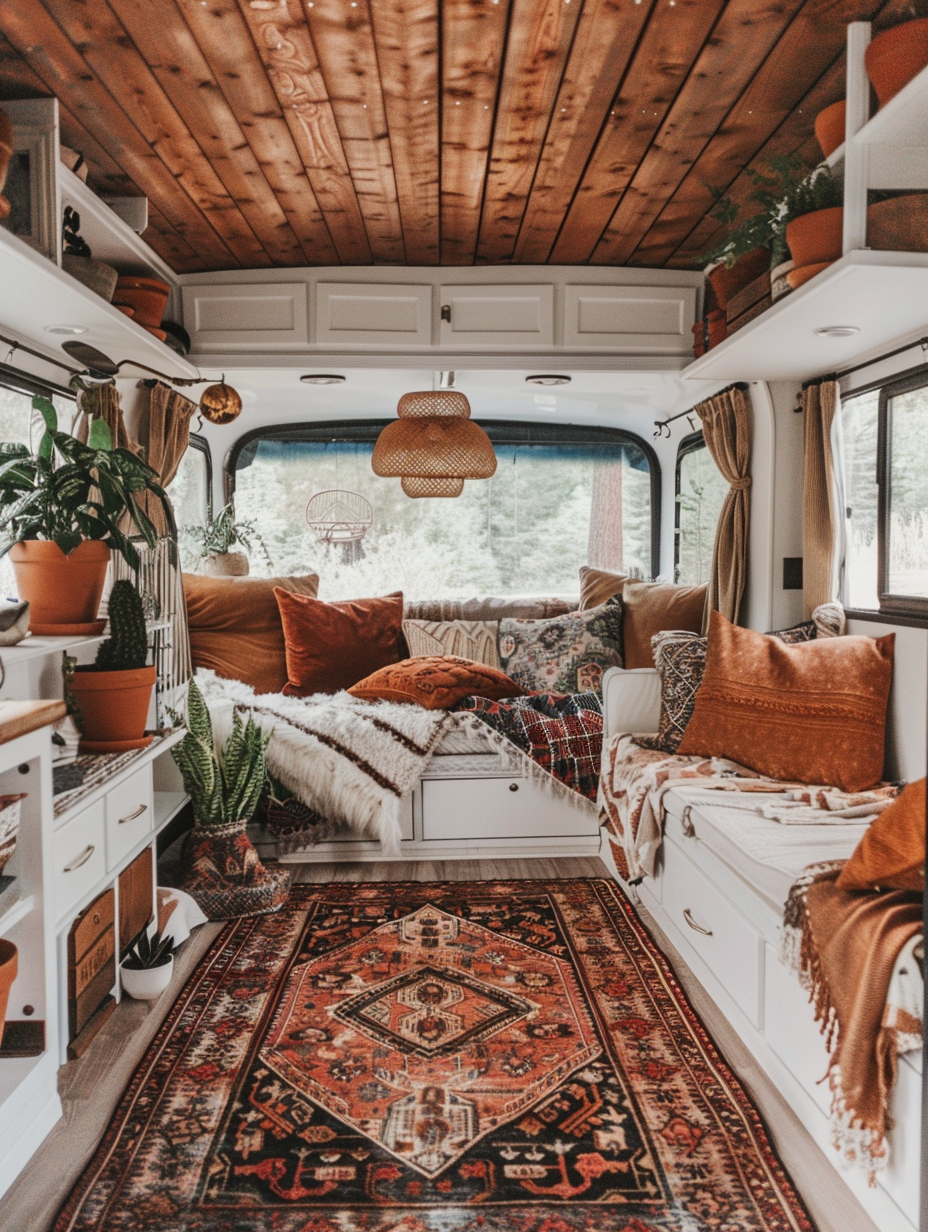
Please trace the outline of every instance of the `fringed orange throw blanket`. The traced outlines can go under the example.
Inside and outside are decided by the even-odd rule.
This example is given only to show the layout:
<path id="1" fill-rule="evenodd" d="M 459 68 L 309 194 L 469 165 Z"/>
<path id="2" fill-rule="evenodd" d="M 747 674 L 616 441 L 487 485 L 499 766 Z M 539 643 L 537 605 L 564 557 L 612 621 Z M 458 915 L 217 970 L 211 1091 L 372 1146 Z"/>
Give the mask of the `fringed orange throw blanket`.
<path id="1" fill-rule="evenodd" d="M 920 1031 L 920 1022 L 887 999 L 898 957 L 922 931 L 922 897 L 909 891 L 844 891 L 834 884 L 842 863 L 811 866 L 792 888 L 784 915 L 784 956 L 808 990 L 831 1056 L 828 1075 L 832 1093 L 832 1127 L 835 1146 L 847 1162 L 864 1167 L 871 1185 L 887 1161 L 886 1131 L 891 1128 L 886 1110 L 888 1096 L 896 1080 L 900 1036 L 911 1037 Z"/>

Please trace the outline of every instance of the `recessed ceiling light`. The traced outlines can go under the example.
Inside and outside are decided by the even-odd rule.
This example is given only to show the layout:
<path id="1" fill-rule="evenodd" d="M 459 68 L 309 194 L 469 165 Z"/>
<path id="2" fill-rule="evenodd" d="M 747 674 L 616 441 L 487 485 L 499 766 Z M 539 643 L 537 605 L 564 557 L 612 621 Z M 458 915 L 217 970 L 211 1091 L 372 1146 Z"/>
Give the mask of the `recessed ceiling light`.
<path id="1" fill-rule="evenodd" d="M 832 326 L 819 328 L 814 331 L 816 336 L 837 338 L 853 336 L 860 332 L 860 328 L 852 325 L 836 325 Z"/>
<path id="2" fill-rule="evenodd" d="M 56 335 L 80 335 L 88 332 L 87 328 L 82 326 L 62 324 L 60 325 L 45 326 L 45 331 Z"/>
<path id="3" fill-rule="evenodd" d="M 337 385 L 345 382 L 346 378 L 344 375 L 336 374 L 304 374 L 299 378 L 302 383 L 317 385 Z"/>
<path id="4" fill-rule="evenodd" d="M 570 375 L 552 374 L 536 374 L 525 377 L 526 382 L 544 386 L 556 386 L 568 384 L 572 379 Z"/>

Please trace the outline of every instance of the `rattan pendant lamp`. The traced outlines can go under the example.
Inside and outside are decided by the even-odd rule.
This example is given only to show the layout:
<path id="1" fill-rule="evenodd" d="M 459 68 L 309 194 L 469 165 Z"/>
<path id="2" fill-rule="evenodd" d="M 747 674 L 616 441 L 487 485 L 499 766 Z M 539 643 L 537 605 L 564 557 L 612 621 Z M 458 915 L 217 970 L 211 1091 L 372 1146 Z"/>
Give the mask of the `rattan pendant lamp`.
<path id="1" fill-rule="evenodd" d="M 463 492 L 464 480 L 488 478 L 495 472 L 497 463 L 491 442 L 484 431 L 470 420 L 471 409 L 468 400 L 461 392 L 451 387 L 432 391 L 413 392 L 402 395 L 397 408 L 398 419 L 384 428 L 376 442 L 372 458 L 372 469 L 380 477 L 401 477 L 403 491 L 410 497 L 457 497 Z"/>

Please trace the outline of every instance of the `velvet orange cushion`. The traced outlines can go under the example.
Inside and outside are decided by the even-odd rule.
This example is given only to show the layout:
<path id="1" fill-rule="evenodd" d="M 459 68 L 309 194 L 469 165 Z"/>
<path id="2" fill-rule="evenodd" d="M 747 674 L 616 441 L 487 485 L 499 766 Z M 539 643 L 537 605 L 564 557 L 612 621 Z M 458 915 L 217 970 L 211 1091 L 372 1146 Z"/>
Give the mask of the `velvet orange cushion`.
<path id="1" fill-rule="evenodd" d="M 584 611 L 599 606 L 615 595 L 622 595 L 626 575 L 600 569 L 590 566 L 581 566 L 579 572 L 581 588 L 579 610 Z"/>
<path id="2" fill-rule="evenodd" d="M 844 890 L 871 890 L 886 889 L 909 890 L 923 893 L 925 885 L 926 831 L 926 782 L 924 778 L 907 786 L 895 801 L 876 817 L 839 875 L 836 885 Z"/>
<path id="3" fill-rule="evenodd" d="M 216 578 L 184 573 L 183 580 L 193 666 L 212 670 L 222 677 L 241 680 L 260 693 L 281 691 L 287 680 L 284 634 L 274 590 L 278 588 L 315 597 L 319 578 L 314 574 L 303 577 L 251 578 Z"/>
<path id="4" fill-rule="evenodd" d="M 494 700 L 523 695 L 523 690 L 499 669 L 471 660 L 455 656 L 418 656 L 380 669 L 348 690 L 353 696 L 367 700 L 384 700 L 415 703 L 427 709 L 447 709 L 471 694 Z"/>
<path id="5" fill-rule="evenodd" d="M 788 646 L 776 638 L 734 626 L 716 611 L 711 614 L 705 674 L 697 695 L 693 714 L 677 752 L 729 758 L 775 779 L 836 786 L 849 793 L 870 788 L 882 778 L 886 713 L 892 675 L 894 634 L 875 639 L 851 635 Z"/>
<path id="6" fill-rule="evenodd" d="M 701 633 L 707 590 L 706 586 L 687 586 L 626 580 L 622 590 L 624 607 L 623 632 L 623 659 L 626 670 L 655 667 L 651 643 L 651 638 L 659 632 L 667 630 L 681 630 Z"/>
<path id="7" fill-rule="evenodd" d="M 380 668 L 405 658 L 408 652 L 402 629 L 404 596 L 399 592 L 383 597 L 328 603 L 279 589 L 275 591 L 285 638 L 287 678 L 283 693 L 293 696 L 307 696 L 317 693 L 333 693 L 348 688 Z"/>

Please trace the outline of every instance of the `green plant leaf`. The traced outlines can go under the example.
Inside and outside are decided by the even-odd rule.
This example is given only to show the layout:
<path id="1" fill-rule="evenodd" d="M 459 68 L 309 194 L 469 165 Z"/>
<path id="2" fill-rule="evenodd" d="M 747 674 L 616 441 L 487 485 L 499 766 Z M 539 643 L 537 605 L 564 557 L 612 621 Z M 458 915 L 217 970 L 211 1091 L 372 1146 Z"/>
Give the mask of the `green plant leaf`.
<path id="1" fill-rule="evenodd" d="M 112 451 L 112 435 L 109 425 L 101 418 L 94 418 L 91 422 L 88 434 L 88 447 L 94 450 Z"/>

